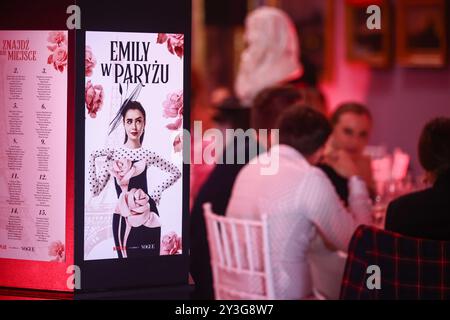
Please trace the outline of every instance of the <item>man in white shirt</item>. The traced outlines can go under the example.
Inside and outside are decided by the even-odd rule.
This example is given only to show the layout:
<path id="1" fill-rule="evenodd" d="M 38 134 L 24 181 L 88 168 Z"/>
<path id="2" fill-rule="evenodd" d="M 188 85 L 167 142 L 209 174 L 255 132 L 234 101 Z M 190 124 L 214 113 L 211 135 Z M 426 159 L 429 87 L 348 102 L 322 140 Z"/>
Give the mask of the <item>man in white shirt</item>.
<path id="1" fill-rule="evenodd" d="M 296 105 L 283 112 L 278 123 L 279 133 L 279 145 L 274 145 L 268 152 L 257 157 L 241 170 L 234 185 L 231 198 L 226 212 L 227 216 L 236 218 L 260 220 L 262 215 L 275 215 L 280 218 L 271 219 L 270 252 L 276 299 L 303 299 L 313 296 L 313 287 L 308 259 L 308 253 L 312 242 L 318 235 L 329 248 L 346 251 L 352 235 L 358 224 L 370 224 L 370 200 L 364 180 L 354 175 L 349 180 L 349 212 L 342 204 L 332 184 L 323 172 L 314 166 L 321 158 L 326 140 L 331 132 L 331 127 L 325 116 L 310 108 Z M 261 175 L 261 167 L 271 161 L 278 161 L 278 171 L 273 175 Z"/>

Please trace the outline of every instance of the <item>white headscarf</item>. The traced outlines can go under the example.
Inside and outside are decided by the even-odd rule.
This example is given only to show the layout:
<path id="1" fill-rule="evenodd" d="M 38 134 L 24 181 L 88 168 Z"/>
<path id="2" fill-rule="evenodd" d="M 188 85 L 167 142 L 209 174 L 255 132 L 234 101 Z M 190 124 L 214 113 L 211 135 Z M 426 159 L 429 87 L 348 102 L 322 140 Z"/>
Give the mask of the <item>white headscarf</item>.
<path id="1" fill-rule="evenodd" d="M 298 36 L 294 25 L 288 15 L 281 10 L 273 7 L 267 7 L 263 6 L 251 12 L 246 19 L 246 28 L 244 36 L 248 46 L 242 53 L 239 70 L 235 85 L 235 90 L 237 95 L 243 104 L 249 106 L 252 102 L 255 96 L 263 89 L 267 87 L 298 78 L 303 74 L 303 68 L 299 61 L 299 56 L 300 48 Z"/>

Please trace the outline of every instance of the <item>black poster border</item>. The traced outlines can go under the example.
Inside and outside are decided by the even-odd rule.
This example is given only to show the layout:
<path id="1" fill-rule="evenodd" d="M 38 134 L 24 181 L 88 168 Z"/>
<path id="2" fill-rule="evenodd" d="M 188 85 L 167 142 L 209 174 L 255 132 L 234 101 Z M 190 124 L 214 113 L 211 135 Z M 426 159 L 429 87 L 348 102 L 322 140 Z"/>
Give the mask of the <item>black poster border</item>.
<path id="1" fill-rule="evenodd" d="M 181 255 L 126 259 L 113 259 L 84 261 L 84 233 L 85 129 L 85 69 L 84 65 L 85 55 L 85 39 L 86 31 L 144 32 L 184 33 L 184 44 L 184 129 L 190 130 L 190 120 L 191 28 L 191 2 L 187 0 L 168 0 L 162 1 L 128 0 L 124 8 L 124 2 L 102 0 L 90 1 L 76 1 L 81 9 L 82 29 L 76 32 L 76 119 L 75 202 L 75 263 L 80 269 L 81 287 L 75 290 L 76 297 L 88 293 L 116 290 L 136 290 L 182 286 L 188 284 L 189 256 L 190 241 L 189 236 L 189 164 L 183 163 L 183 220 L 182 224 L 183 250 Z"/>

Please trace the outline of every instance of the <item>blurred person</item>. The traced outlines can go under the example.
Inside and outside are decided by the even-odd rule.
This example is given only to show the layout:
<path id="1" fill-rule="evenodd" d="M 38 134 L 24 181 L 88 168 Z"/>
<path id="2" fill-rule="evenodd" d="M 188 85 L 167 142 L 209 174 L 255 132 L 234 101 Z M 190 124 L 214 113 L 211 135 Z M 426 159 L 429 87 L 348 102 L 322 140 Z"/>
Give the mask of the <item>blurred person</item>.
<path id="1" fill-rule="evenodd" d="M 302 103 L 311 107 L 325 115 L 329 114 L 328 113 L 328 109 L 326 99 L 323 93 L 318 89 L 319 88 L 307 86 L 309 87 L 303 87 L 299 88 L 299 90 L 302 96 Z"/>
<path id="2" fill-rule="evenodd" d="M 202 121 L 202 126 L 204 130 L 211 128 L 213 124 L 212 121 L 212 112 L 208 98 L 206 90 L 205 83 L 204 79 L 200 72 L 194 67 L 192 67 L 191 74 L 191 94 L 190 98 L 191 102 L 190 123 L 192 128 L 194 121 Z"/>
<path id="3" fill-rule="evenodd" d="M 225 138 L 226 136 L 226 129 L 240 129 L 247 130 L 250 126 L 250 110 L 242 106 L 238 98 L 234 96 L 232 96 L 230 92 L 222 88 L 214 91 L 212 96 L 212 100 L 214 111 L 212 118 L 215 128 L 220 130 Z"/>
<path id="4" fill-rule="evenodd" d="M 315 166 L 322 157 L 326 142 L 332 129 L 326 117 L 310 107 L 295 105 L 284 112 L 279 119 L 279 144 L 272 146 L 268 152 L 260 155 L 256 160 L 265 159 L 260 161 L 253 161 L 241 170 L 234 185 L 229 205 L 226 212 L 226 217 L 260 220 L 262 215 L 275 215 L 280 218 L 271 227 L 271 245 L 275 245 L 270 250 L 275 295 L 276 299 L 306 299 L 313 296 L 313 286 L 308 258 L 312 241 L 318 236 L 331 248 L 346 251 L 353 232 L 359 224 L 367 224 L 370 220 L 370 211 L 368 191 L 363 180 L 355 176 L 350 177 L 350 211 L 347 211 L 340 201 L 332 184 L 323 172 Z M 261 163 L 267 163 L 267 158 L 273 161 L 273 157 L 278 157 L 279 169 L 275 175 L 260 175 Z"/>
<path id="5" fill-rule="evenodd" d="M 299 60 L 300 54 L 300 47 L 298 35 L 294 24 L 289 16 L 280 9 L 272 7 L 262 6 L 249 13 L 246 19 L 244 36 L 246 44 L 246 49 L 242 52 L 240 62 L 238 73 L 235 83 L 235 90 L 237 95 L 243 104 L 247 106 L 251 106 L 253 100 L 259 92 L 265 88 L 280 84 L 296 84 L 300 79 L 303 74 L 303 68 Z"/>
<path id="6" fill-rule="evenodd" d="M 219 106 L 222 102 L 226 100 L 227 98 L 232 97 L 232 94 L 230 90 L 226 87 L 218 87 L 212 91 L 210 99 L 212 106 L 215 107 Z"/>
<path id="7" fill-rule="evenodd" d="M 211 112 L 210 121 L 212 121 L 212 127 L 219 129 L 224 137 L 226 137 L 226 129 L 234 129 L 241 128 L 244 130 L 248 130 L 250 119 L 250 112 L 247 108 L 243 108 L 237 98 L 231 95 L 231 93 L 227 88 L 219 87 L 212 92 L 211 99 L 212 108 Z M 193 203 L 196 198 L 199 191 L 211 172 L 214 168 L 215 164 L 207 163 L 203 161 L 199 164 L 192 161 L 191 164 L 192 169 L 190 195 L 191 199 L 190 204 L 190 209 L 192 209 Z M 202 153 L 212 141 L 205 141 L 202 134 L 192 150 L 193 154 L 197 152 Z M 192 127 L 191 132 L 196 132 Z M 217 157 L 223 156 L 220 153 Z M 202 121 L 202 130 L 204 125 Z"/>
<path id="8" fill-rule="evenodd" d="M 191 232 L 190 269 L 191 275 L 195 282 L 195 289 L 191 297 L 195 299 L 214 299 L 213 283 L 209 249 L 203 212 L 203 203 L 211 202 L 213 212 L 224 216 L 228 204 L 234 182 L 239 172 L 254 156 L 249 151 L 249 144 L 258 143 L 258 152 L 264 152 L 268 144 L 257 142 L 258 136 L 251 136 L 246 142 L 244 150 L 238 147 L 235 141 L 231 141 L 224 151 L 225 156 L 228 150 L 233 149 L 235 157 L 242 156 L 239 152 L 244 152 L 245 163 L 234 162 L 234 164 L 217 163 L 213 170 L 200 190 L 191 211 Z M 265 89 L 256 97 L 251 112 L 250 120 L 252 129 L 268 129 L 276 127 L 276 121 L 281 113 L 290 105 L 300 100 L 301 96 L 297 89 L 291 86 L 278 86 Z M 216 119 L 230 119 L 232 117 L 229 109 L 225 112 L 221 111 L 216 115 Z"/>
<path id="9" fill-rule="evenodd" d="M 223 101 L 216 110 L 215 114 L 213 116 L 213 120 L 215 124 L 215 128 L 217 128 L 223 132 L 224 136 L 226 135 L 226 129 L 241 129 L 245 130 L 249 129 L 250 125 L 250 111 L 248 108 L 244 108 L 236 97 L 232 97 L 230 96 Z"/>
<path id="10" fill-rule="evenodd" d="M 450 205 L 450 118 L 446 117 L 441 117 L 428 122 L 423 129 L 419 140 L 418 147 L 419 160 L 422 166 L 425 170 L 428 183 L 432 185 L 430 188 L 403 196 L 391 202 L 388 207 L 385 226 L 386 230 L 393 231 L 408 236 L 427 239 L 449 241 L 450 239 Z"/>
<path id="11" fill-rule="evenodd" d="M 194 121 L 201 121 L 203 131 L 208 129 L 213 126 L 212 115 L 212 111 L 207 102 L 206 92 L 203 79 L 197 69 L 193 67 L 191 73 L 191 106 L 192 106 L 190 115 L 191 151 L 191 159 L 193 159 L 196 152 L 200 152 L 205 148 L 207 144 L 203 139 L 203 132 L 199 135 L 196 135 L 197 131 L 193 130 Z M 190 168 L 190 208 L 192 208 L 193 202 L 197 194 L 199 189 L 210 173 L 214 166 L 206 163 L 197 164 L 191 161 Z"/>
<path id="12" fill-rule="evenodd" d="M 319 166 L 327 175 L 334 185 L 339 196 L 344 203 L 348 205 L 349 192 L 348 177 L 356 175 L 362 177 L 366 183 L 372 196 L 376 193 L 372 174 L 371 161 L 370 157 L 363 154 L 364 150 L 367 145 L 372 128 L 372 117 L 370 111 L 364 106 L 358 103 L 350 102 L 341 104 L 335 111 L 331 117 L 331 121 L 333 128 L 333 132 L 329 139 L 323 160 Z"/>

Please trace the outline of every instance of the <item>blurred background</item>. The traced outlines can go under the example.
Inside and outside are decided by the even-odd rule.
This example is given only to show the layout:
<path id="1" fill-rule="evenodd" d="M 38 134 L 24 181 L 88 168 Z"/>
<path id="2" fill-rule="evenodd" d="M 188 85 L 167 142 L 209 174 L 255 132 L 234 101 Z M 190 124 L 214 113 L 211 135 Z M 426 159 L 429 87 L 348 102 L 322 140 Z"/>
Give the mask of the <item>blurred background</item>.
<path id="1" fill-rule="evenodd" d="M 324 96 L 328 113 L 332 112 L 338 104 L 350 100 L 362 103 L 370 109 L 375 122 L 369 145 L 382 152 L 391 152 L 398 147 L 411 156 L 410 173 L 415 176 L 422 172 L 417 158 L 417 143 L 420 132 L 425 123 L 436 116 L 450 116 L 450 76 L 448 42 L 449 38 L 448 1 L 440 0 L 407 1 L 403 0 L 382 1 L 378 0 L 226 0 L 193 0 L 192 84 L 193 88 L 192 120 L 203 120 L 203 129 L 213 126 L 214 105 L 221 96 L 233 91 L 234 82 L 239 66 L 240 54 L 245 47 L 244 34 L 245 18 L 247 13 L 262 5 L 274 6 L 282 9 L 294 20 L 300 39 L 301 53 L 299 58 L 304 66 L 303 82 L 320 90 Z M 366 26 L 368 15 L 365 8 L 376 3 L 381 9 L 381 29 L 369 30 Z"/>

